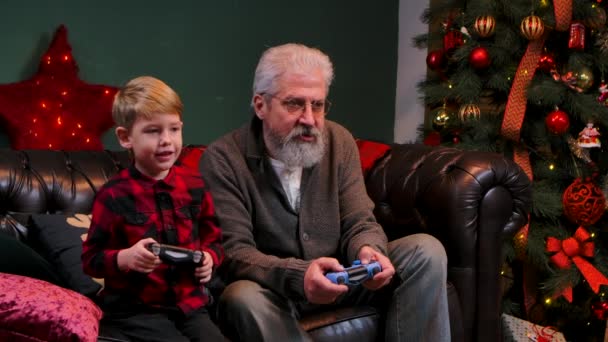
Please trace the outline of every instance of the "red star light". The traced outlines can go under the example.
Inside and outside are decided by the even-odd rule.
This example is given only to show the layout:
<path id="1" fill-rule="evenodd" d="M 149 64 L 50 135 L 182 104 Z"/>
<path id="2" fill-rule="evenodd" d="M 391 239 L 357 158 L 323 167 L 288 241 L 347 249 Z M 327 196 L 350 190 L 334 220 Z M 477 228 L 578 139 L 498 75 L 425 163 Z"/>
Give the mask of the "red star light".
<path id="1" fill-rule="evenodd" d="M 103 150 L 101 135 L 114 125 L 111 113 L 113 98 L 117 88 L 111 86 L 87 84 L 78 78 L 78 67 L 71 53 L 71 47 L 67 39 L 67 30 L 62 24 L 57 30 L 49 48 L 41 59 L 38 71 L 31 79 L 16 83 L 0 85 L 0 118 L 5 131 L 8 135 L 12 148 L 17 150 L 32 149 L 77 150 Z"/>

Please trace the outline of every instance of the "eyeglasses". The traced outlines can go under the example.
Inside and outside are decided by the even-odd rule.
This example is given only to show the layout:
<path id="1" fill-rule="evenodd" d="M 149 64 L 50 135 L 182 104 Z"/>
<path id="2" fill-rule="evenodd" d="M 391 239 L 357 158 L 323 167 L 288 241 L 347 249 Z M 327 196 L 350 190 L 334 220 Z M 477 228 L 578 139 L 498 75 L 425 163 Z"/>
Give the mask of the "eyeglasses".
<path id="1" fill-rule="evenodd" d="M 291 114 L 297 115 L 301 115 L 306 109 L 307 103 L 310 102 L 311 111 L 314 115 L 319 116 L 326 115 L 329 111 L 331 106 L 331 102 L 327 99 L 323 100 L 315 100 L 309 101 L 304 98 L 295 97 L 281 98 L 277 96 L 268 93 L 264 93 L 260 95 L 265 95 L 276 99 L 280 101 L 281 105 Z"/>

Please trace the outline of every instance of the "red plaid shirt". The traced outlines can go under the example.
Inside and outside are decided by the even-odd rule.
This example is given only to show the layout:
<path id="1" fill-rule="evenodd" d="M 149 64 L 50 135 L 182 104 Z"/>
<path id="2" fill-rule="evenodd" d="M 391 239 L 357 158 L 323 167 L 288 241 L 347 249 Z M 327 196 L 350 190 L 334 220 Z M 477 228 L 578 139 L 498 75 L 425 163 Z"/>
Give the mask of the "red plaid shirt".
<path id="1" fill-rule="evenodd" d="M 95 278 L 105 278 L 101 299 L 105 305 L 118 304 L 123 308 L 135 304 L 142 304 L 159 308 L 179 308 L 187 314 L 209 303 L 207 291 L 195 280 L 193 267 L 184 266 L 173 266 L 163 263 L 150 273 L 124 272 L 118 269 L 117 255 L 120 250 L 128 248 L 140 240 L 149 237 L 161 243 L 170 244 L 186 248 L 206 251 L 212 256 L 215 268 L 223 261 L 224 253 L 221 243 L 221 234 L 210 193 L 205 189 L 203 181 L 199 174 L 192 170 L 175 165 L 163 180 L 154 180 L 142 174 L 133 167 L 123 170 L 104 185 L 96 195 L 92 211 L 92 220 L 87 239 L 83 244 L 82 258 L 84 271 Z"/>

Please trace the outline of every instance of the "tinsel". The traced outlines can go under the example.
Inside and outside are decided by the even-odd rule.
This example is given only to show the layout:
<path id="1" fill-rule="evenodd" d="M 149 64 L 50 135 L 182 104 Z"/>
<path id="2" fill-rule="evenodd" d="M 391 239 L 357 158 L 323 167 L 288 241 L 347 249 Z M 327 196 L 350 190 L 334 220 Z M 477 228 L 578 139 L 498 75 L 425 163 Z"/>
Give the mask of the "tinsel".
<path id="1" fill-rule="evenodd" d="M 596 33 L 596 40 L 595 44 L 603 55 L 608 56 L 608 30 L 603 30 Z"/>
<path id="2" fill-rule="evenodd" d="M 590 157 L 589 149 L 583 148 L 579 146 L 577 140 L 572 137 L 573 136 L 569 136 L 567 137 L 567 141 L 570 151 L 571 149 L 572 154 L 586 163 L 590 163 L 592 161 Z"/>

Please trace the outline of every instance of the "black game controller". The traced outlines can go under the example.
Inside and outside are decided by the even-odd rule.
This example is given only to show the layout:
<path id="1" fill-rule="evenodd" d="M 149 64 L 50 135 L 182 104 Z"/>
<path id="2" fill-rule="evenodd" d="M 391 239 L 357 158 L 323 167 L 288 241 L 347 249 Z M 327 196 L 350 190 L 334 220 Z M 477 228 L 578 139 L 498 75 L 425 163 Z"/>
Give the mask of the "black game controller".
<path id="1" fill-rule="evenodd" d="M 163 261 L 169 264 L 176 265 L 191 265 L 198 266 L 202 264 L 203 259 L 204 255 L 201 251 L 197 250 L 192 250 L 176 246 L 156 243 L 151 243 L 145 247 L 158 257 Z"/>

